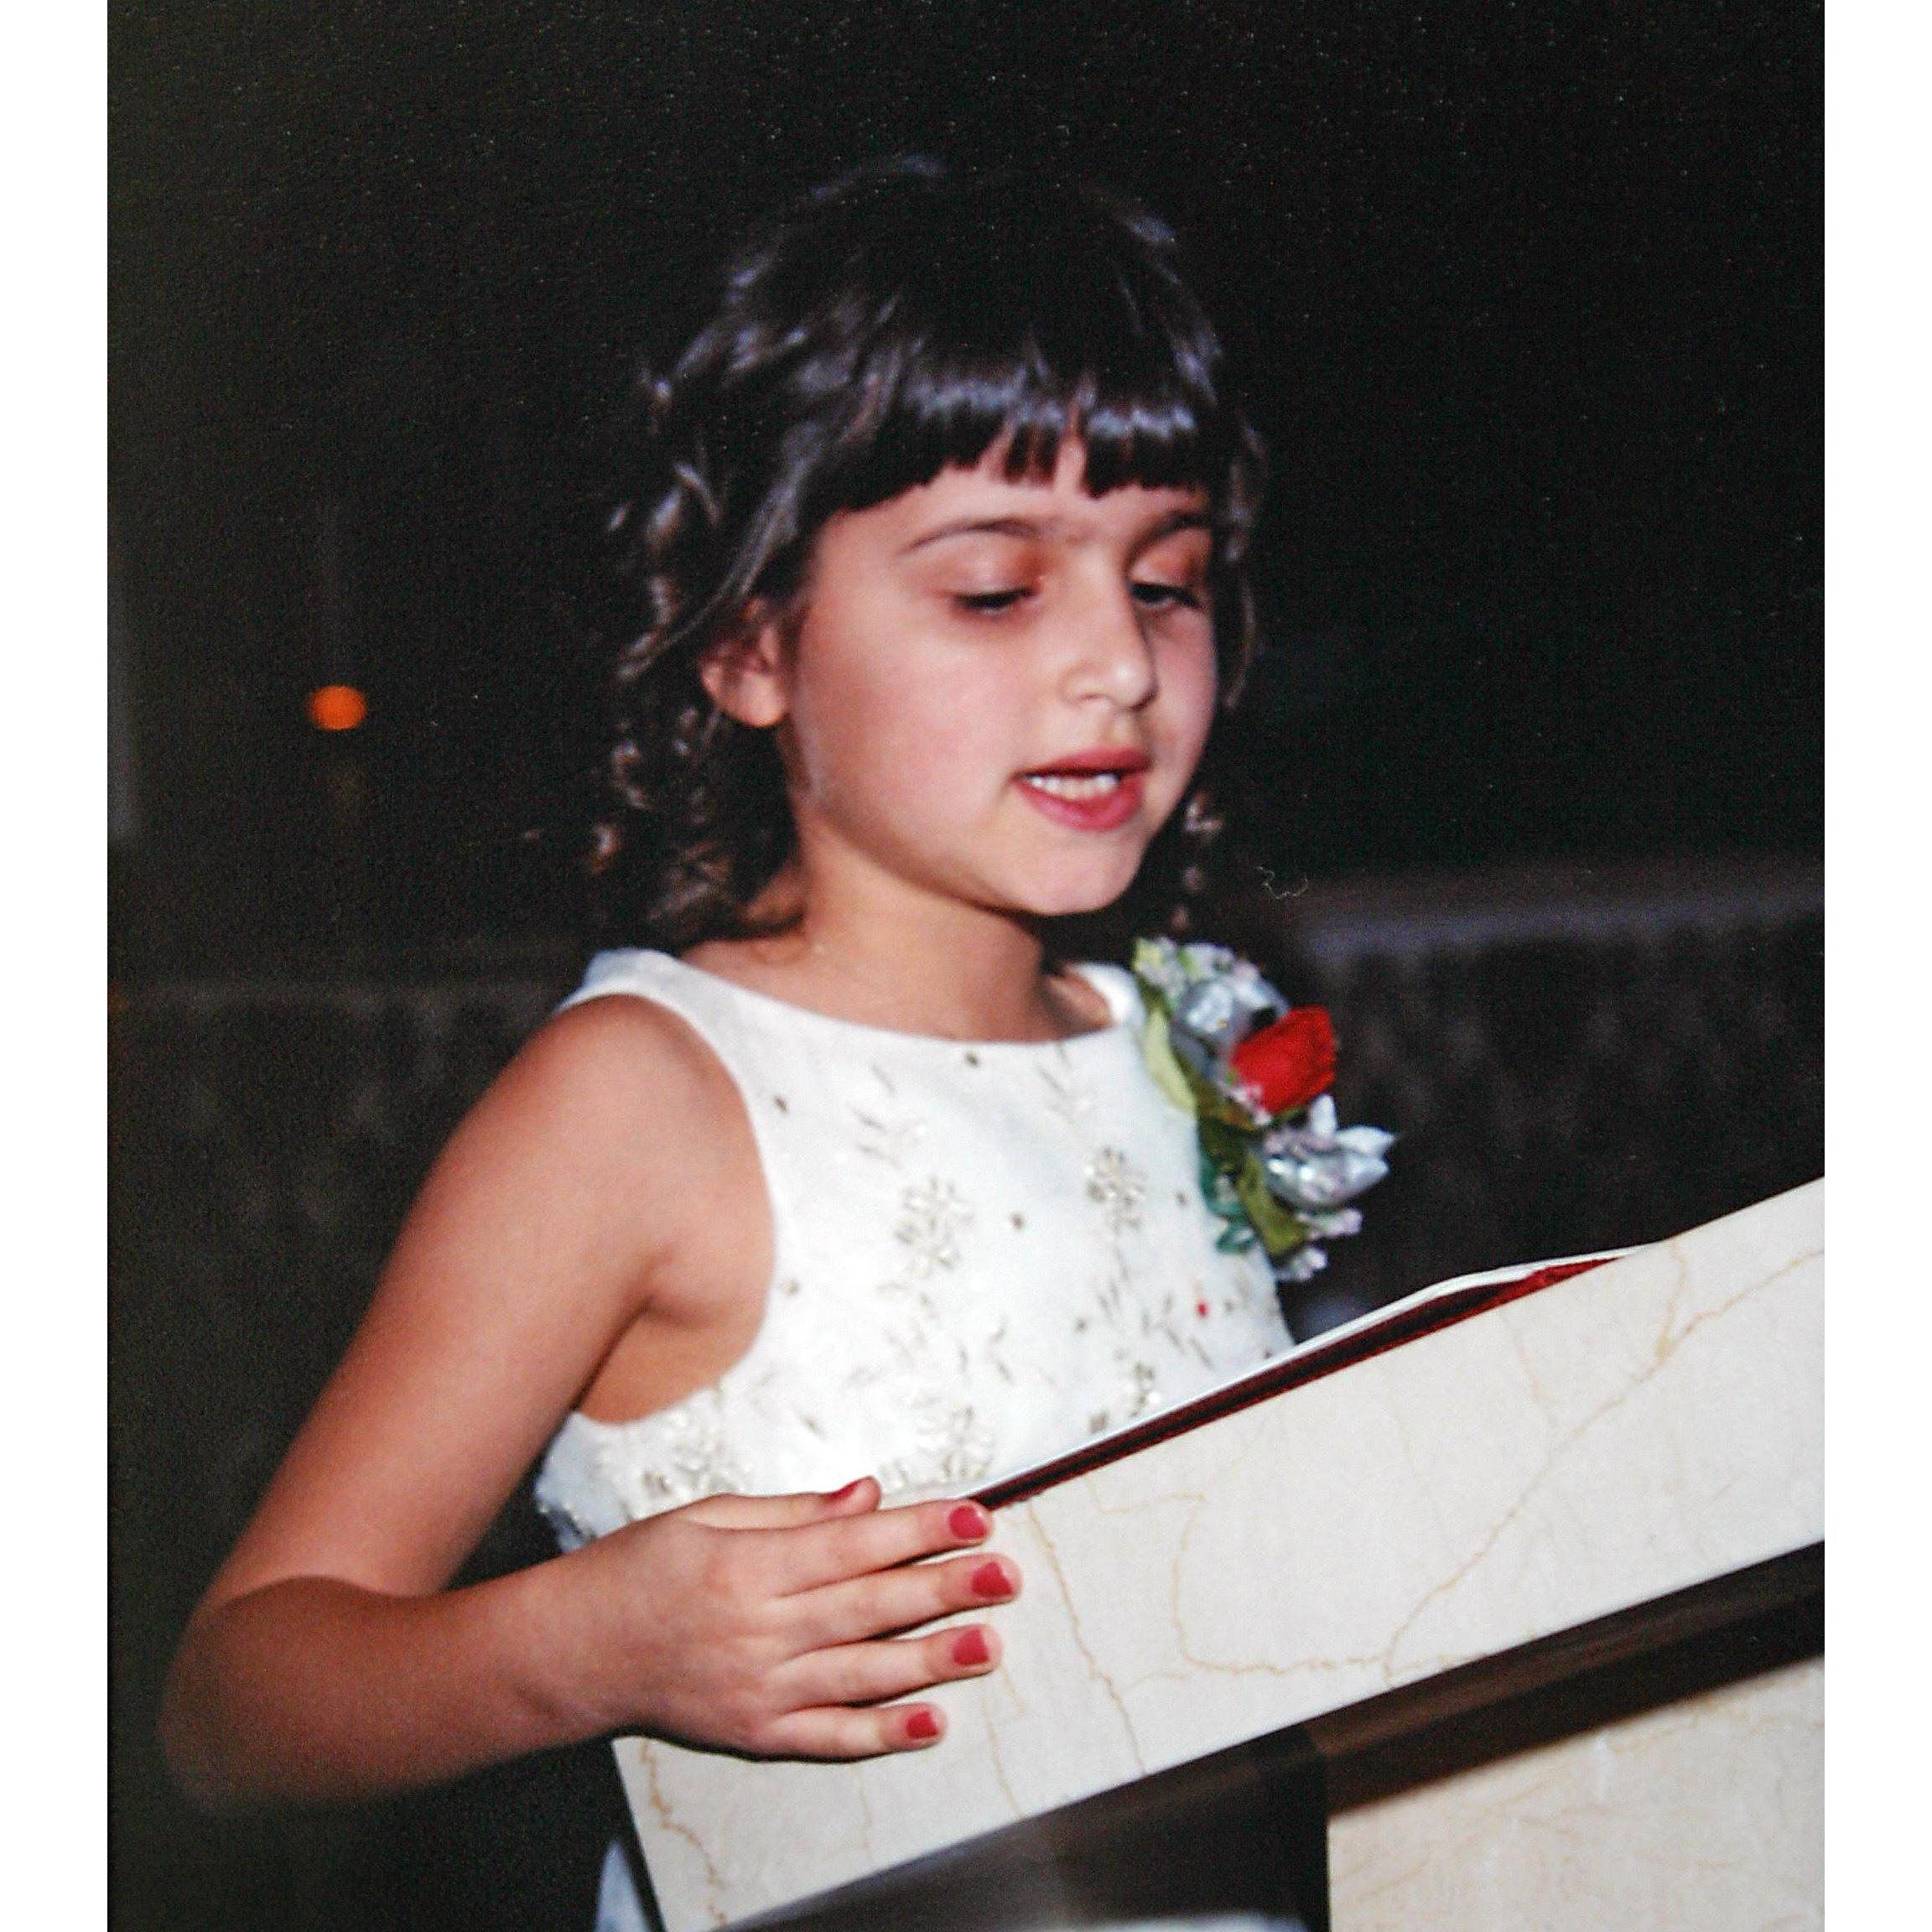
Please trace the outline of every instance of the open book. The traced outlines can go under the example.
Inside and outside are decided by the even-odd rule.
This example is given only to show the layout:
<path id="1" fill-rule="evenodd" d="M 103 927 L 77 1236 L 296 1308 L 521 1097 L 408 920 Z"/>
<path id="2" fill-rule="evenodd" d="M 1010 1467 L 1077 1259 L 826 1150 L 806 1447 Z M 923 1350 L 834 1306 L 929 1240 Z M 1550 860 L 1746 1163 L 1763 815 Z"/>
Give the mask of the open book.
<path id="1" fill-rule="evenodd" d="M 752 1761 L 635 1736 L 613 1741 L 638 1839 L 668 1932 L 828 1913 L 833 1893 L 879 1927 L 907 1924 L 901 1888 L 968 1870 L 992 1914 L 1041 1857 L 1108 1845 L 1113 1821 L 1177 1790 L 1187 1802 L 1258 1753 L 1311 1747 L 1331 1771 L 1427 1748 L 1439 1725 L 1532 1692 L 1570 1699 L 1606 1659 L 1628 1665 L 1817 1597 L 1821 1566 L 1822 1183 L 1811 1184 L 1650 1247 L 1467 1275 L 1418 1291 L 1204 1392 L 978 1489 L 1029 1586 L 1000 1616 L 1006 1653 L 999 1672 L 935 1688 L 949 1726 L 943 1749 L 845 1763 Z M 1813 1790 L 1816 1730 L 1808 1718 L 1744 1737 L 1738 1763 L 1768 1750 L 1763 1788 Z M 1694 1818 L 1693 1847 L 1720 1843 L 1748 1872 L 1756 1841 L 1727 1826 L 1737 1766 L 1708 1782 L 1711 1801 L 1665 1807 L 1639 1792 L 1639 1812 Z M 1552 1923 L 1505 1912 L 1487 1923 Z M 1613 1828 L 1594 1799 L 1590 1831 Z"/>
<path id="2" fill-rule="evenodd" d="M 1420 1289 L 1311 1338 L 1183 1401 L 1090 1438 L 1045 1461 L 995 1478 L 972 1493 L 989 1509 L 1015 1503 L 1182 1433 L 1613 1260 L 1633 1250 L 1619 1249 L 1460 1275 Z"/>

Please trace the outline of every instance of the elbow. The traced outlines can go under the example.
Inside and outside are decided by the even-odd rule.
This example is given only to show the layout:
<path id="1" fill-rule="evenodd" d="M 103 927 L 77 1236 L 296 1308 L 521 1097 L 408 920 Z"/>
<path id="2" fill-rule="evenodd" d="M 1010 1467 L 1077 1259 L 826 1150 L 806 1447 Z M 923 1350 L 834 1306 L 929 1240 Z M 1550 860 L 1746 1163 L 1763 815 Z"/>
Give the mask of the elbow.
<path id="1" fill-rule="evenodd" d="M 208 1652 L 205 1631 L 192 1626 L 174 1654 L 164 1688 L 157 1729 L 164 1763 L 176 1790 L 195 1809 L 208 1815 L 226 1815 L 244 1810 L 255 1800 L 235 1746 L 236 1727 L 226 1721 L 217 1670 Z"/>

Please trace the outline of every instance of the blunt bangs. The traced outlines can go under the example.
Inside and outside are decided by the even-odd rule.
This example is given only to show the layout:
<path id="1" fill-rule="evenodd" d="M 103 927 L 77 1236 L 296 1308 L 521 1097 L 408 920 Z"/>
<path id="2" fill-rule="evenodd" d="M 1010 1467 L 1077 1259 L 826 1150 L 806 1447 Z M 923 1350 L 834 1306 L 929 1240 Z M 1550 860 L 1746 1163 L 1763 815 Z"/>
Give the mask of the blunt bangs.
<path id="1" fill-rule="evenodd" d="M 1085 446 L 1087 488 L 1097 496 L 1124 485 L 1199 488 L 1221 498 L 1239 437 L 1217 381 L 1221 351 L 1212 327 L 1176 273 L 1173 236 L 1157 221 L 1088 190 L 1042 191 L 997 181 L 934 184 L 927 194 L 902 194 L 893 220 L 881 222 L 871 196 L 854 195 L 845 258 L 858 335 L 834 355 L 844 382 L 825 382 L 833 371 L 799 372 L 833 404 L 824 430 L 828 462 L 805 507 L 808 527 L 839 509 L 862 509 L 1000 449 L 1011 479 L 1050 477 L 1067 434 Z"/>
<path id="2" fill-rule="evenodd" d="M 727 268 L 720 309 L 673 371 L 656 423 L 661 446 L 687 448 L 686 475 L 702 486 L 704 517 L 722 553 L 709 596 L 683 605 L 701 631 L 755 596 L 787 599 L 803 580 L 815 533 L 835 513 L 868 507 L 1000 450 L 1009 476 L 1048 478 L 1068 434 L 1085 446 L 1087 489 L 1198 487 L 1208 496 L 1219 566 L 1231 569 L 1244 553 L 1261 484 L 1260 447 L 1223 386 L 1221 345 L 1182 276 L 1175 236 L 1153 216 L 1093 187 L 1046 188 L 1019 178 L 959 176 L 927 162 L 903 160 L 861 172 L 820 191 L 747 247 Z"/>

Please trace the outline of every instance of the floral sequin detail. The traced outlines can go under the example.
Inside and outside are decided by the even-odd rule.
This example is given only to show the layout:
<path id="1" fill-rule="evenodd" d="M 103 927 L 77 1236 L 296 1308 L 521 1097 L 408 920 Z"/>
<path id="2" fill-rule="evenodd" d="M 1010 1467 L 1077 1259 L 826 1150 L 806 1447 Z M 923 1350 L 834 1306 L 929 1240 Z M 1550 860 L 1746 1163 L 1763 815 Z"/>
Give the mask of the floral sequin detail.
<path id="1" fill-rule="evenodd" d="M 926 1136 L 926 1121 L 902 1106 L 895 1082 L 883 1068 L 873 1064 L 861 1098 L 850 1104 L 849 1113 L 855 1127 L 851 1143 L 859 1153 L 895 1167 L 905 1168 Z"/>
<path id="2" fill-rule="evenodd" d="M 896 1239 L 908 1250 L 908 1266 L 921 1278 L 957 1267 L 960 1259 L 960 1238 L 973 1218 L 969 1205 L 952 1183 L 935 1176 L 904 1190 L 901 1201 L 901 1214 L 893 1230 Z"/>
<path id="3" fill-rule="evenodd" d="M 599 1464 L 623 1500 L 627 1514 L 635 1519 L 716 1494 L 745 1489 L 745 1472 L 726 1444 L 718 1404 L 708 1392 L 614 1432 L 600 1446 Z M 638 1453 L 647 1440 L 648 1452 Z"/>
<path id="4" fill-rule="evenodd" d="M 894 1497 L 970 1486 L 991 1472 L 997 1443 L 992 1430 L 974 1405 L 933 1396 L 912 1403 L 914 1445 L 906 1453 L 891 1459 L 879 1472 L 882 1488 Z"/>
<path id="5" fill-rule="evenodd" d="M 1037 1069 L 1043 1089 L 1042 1102 L 1046 1112 L 1078 1131 L 1093 1113 L 1097 1102 L 1093 1093 L 1062 1062 L 1060 1065 L 1043 1062 Z"/>
<path id="6" fill-rule="evenodd" d="M 1089 1159 L 1085 1170 L 1085 1187 L 1087 1196 L 1100 1208 L 1114 1235 L 1140 1225 L 1141 1204 L 1146 1195 L 1145 1177 L 1121 1149 L 1109 1145 L 1099 1150 Z"/>

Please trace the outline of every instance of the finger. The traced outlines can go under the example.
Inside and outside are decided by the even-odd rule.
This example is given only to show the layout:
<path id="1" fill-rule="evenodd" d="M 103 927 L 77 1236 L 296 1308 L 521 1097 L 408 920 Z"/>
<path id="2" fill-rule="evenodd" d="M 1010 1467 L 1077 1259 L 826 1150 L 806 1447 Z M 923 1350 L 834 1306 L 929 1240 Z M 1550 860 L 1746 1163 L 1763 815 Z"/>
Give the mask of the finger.
<path id="1" fill-rule="evenodd" d="M 1004 1555 L 978 1554 L 942 1563 L 914 1566 L 830 1585 L 792 1601 L 799 1618 L 790 1634 L 800 1652 L 865 1640 L 914 1628 L 962 1610 L 981 1610 L 1008 1602 L 1019 1594 L 1021 1581 L 1017 1566 Z"/>
<path id="2" fill-rule="evenodd" d="M 932 1748 L 945 1735 L 945 1716 L 931 1704 L 917 1703 L 858 1710 L 838 1706 L 823 1706 L 795 1711 L 770 1725 L 764 1741 L 773 1755 L 832 1760 L 849 1760 Z"/>
<path id="3" fill-rule="evenodd" d="M 681 1512 L 691 1519 L 713 1527 L 737 1530 L 788 1529 L 862 1515 L 876 1510 L 881 1496 L 877 1480 L 865 1476 L 834 1492 L 761 1495 L 721 1494 L 705 1498 Z"/>
<path id="4" fill-rule="evenodd" d="M 857 1643 L 808 1653 L 775 1675 L 775 1687 L 801 1708 L 879 1704 L 941 1683 L 983 1675 L 996 1668 L 1002 1654 L 999 1635 L 986 1623 L 953 1626 L 920 1638 Z"/>
<path id="5" fill-rule="evenodd" d="M 802 1593 L 834 1582 L 891 1569 L 937 1553 L 974 1546 L 991 1533 L 991 1517 L 981 1504 L 955 1498 L 880 1509 L 801 1527 L 778 1557 L 773 1585 L 782 1594 Z"/>

